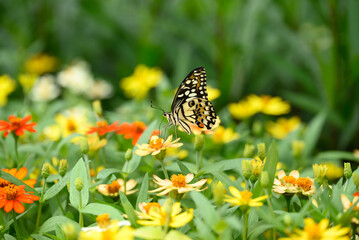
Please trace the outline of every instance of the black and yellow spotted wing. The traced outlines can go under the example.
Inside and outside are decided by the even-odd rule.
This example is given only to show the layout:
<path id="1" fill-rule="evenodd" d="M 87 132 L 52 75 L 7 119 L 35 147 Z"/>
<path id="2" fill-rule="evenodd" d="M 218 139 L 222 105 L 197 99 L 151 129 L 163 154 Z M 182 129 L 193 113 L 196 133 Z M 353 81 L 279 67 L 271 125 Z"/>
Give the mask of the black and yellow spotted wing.
<path id="1" fill-rule="evenodd" d="M 208 99 L 207 89 L 206 82 L 206 73 L 204 67 L 199 67 L 190 72 L 180 85 L 175 95 L 171 108 L 171 112 L 163 114 L 168 119 L 169 125 L 167 126 L 175 125 L 179 125 L 189 134 L 191 133 L 191 129 L 190 125 L 195 125 L 200 128 L 205 128 L 203 129 L 210 130 L 214 126 L 217 117 L 211 102 Z"/>

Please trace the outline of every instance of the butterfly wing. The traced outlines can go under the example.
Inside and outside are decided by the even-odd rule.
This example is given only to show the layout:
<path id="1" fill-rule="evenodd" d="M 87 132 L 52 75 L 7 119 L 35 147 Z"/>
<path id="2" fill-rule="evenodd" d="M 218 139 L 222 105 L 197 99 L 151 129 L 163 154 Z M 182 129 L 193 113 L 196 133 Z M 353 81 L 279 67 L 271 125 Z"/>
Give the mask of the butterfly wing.
<path id="1" fill-rule="evenodd" d="M 171 108 L 171 112 L 174 113 L 178 107 L 193 99 L 197 98 L 208 99 L 208 96 L 206 88 L 206 73 L 204 68 L 202 66 L 191 71 L 182 82 L 179 87 L 175 95 Z"/>

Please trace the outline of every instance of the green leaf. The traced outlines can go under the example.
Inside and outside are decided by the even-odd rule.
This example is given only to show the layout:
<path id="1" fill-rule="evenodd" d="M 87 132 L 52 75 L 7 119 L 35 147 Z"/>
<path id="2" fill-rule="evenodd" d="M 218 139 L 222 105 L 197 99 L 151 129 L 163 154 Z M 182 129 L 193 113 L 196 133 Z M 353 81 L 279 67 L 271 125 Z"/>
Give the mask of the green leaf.
<path id="1" fill-rule="evenodd" d="M 65 138 L 61 140 L 59 144 L 57 146 L 55 151 L 56 153 L 60 151 L 60 150 L 66 143 L 71 142 L 69 141 L 75 137 L 80 136 L 84 136 L 78 133 L 74 133 Z"/>
<path id="2" fill-rule="evenodd" d="M 120 191 L 119 191 L 121 202 L 126 214 L 127 214 L 128 218 L 131 223 L 131 227 L 132 225 L 133 227 L 137 225 L 137 221 L 136 223 L 137 217 L 135 211 L 133 207 L 125 195 Z"/>
<path id="3" fill-rule="evenodd" d="M 73 168 L 71 172 L 70 185 L 70 201 L 73 206 L 79 210 L 83 208 L 87 205 L 89 198 L 89 185 L 87 172 L 85 164 L 82 158 L 80 158 L 77 163 Z M 79 177 L 81 177 L 83 181 L 83 187 L 81 191 L 80 192 L 76 189 L 75 184 L 75 180 Z M 81 195 L 81 207 L 80 204 L 80 193 Z"/>
<path id="4" fill-rule="evenodd" d="M 140 189 L 138 195 L 136 203 L 136 209 L 139 210 L 138 205 L 140 204 L 138 203 L 146 202 L 146 201 L 148 198 L 148 191 L 149 185 L 148 174 L 147 172 L 142 180 L 142 184 Z"/>
<path id="5" fill-rule="evenodd" d="M 110 175 L 116 173 L 124 173 L 124 172 L 118 169 L 114 168 L 107 168 L 109 169 L 104 169 L 99 172 L 96 178 L 97 179 L 104 179 L 108 177 Z"/>
<path id="6" fill-rule="evenodd" d="M 262 235 L 263 237 L 263 233 L 269 229 L 272 228 L 272 225 L 261 221 L 256 223 L 254 227 L 252 224 L 252 226 L 249 230 L 249 240 L 254 240 L 258 239 L 258 237 Z"/>
<path id="7" fill-rule="evenodd" d="M 196 226 L 196 228 L 200 237 L 200 239 L 214 240 L 216 239 L 213 233 L 209 227 L 205 224 L 201 218 L 197 217 L 195 217 L 194 220 L 194 222 Z"/>
<path id="8" fill-rule="evenodd" d="M 180 169 L 182 173 L 182 174 L 186 175 L 192 172 L 181 162 L 182 161 L 176 160 L 176 162 Z"/>
<path id="9" fill-rule="evenodd" d="M 80 231 L 80 227 L 77 222 L 74 221 L 64 216 L 55 216 L 48 219 L 48 220 L 43 223 L 39 230 L 39 232 L 45 233 L 48 232 L 54 231 L 56 230 L 56 226 L 60 226 L 60 227 L 64 224 L 70 223 L 68 224 L 73 224 L 77 230 L 78 231 Z"/>
<path id="10" fill-rule="evenodd" d="M 157 121 L 153 121 L 147 128 L 143 133 L 138 141 L 138 143 L 139 145 L 150 142 L 149 141 L 149 139 L 152 134 L 153 130 L 155 130 L 155 129 L 157 125 Z M 133 150 L 133 156 L 129 163 L 127 167 L 127 171 L 129 174 L 135 171 L 139 165 L 142 157 L 134 153 L 138 149 L 137 145 L 136 145 Z"/>
<path id="11" fill-rule="evenodd" d="M 158 239 L 162 239 L 163 235 L 163 231 L 161 227 L 157 227 L 147 226 L 148 227 L 143 227 L 136 229 L 135 234 L 136 237 L 143 239 L 154 239 L 152 240 Z"/>
<path id="12" fill-rule="evenodd" d="M 48 238 L 48 237 L 37 234 L 32 234 L 31 237 L 32 237 L 36 240 L 51 240 L 51 238 Z"/>
<path id="13" fill-rule="evenodd" d="M 219 217 L 215 210 L 215 208 L 204 195 L 196 191 L 192 191 L 190 194 L 195 203 L 197 207 L 195 211 L 195 216 L 197 212 L 200 215 L 207 225 L 213 229 L 215 227 Z"/>
<path id="14" fill-rule="evenodd" d="M 4 240 L 16 240 L 16 238 L 8 234 L 5 234 L 4 236 Z"/>
<path id="15" fill-rule="evenodd" d="M 44 201 L 50 199 L 56 195 L 66 186 L 70 179 L 70 178 L 69 174 L 67 174 L 54 185 L 47 190 L 44 195 Z"/>
<path id="16" fill-rule="evenodd" d="M 243 189 L 242 188 L 239 184 L 235 182 L 231 179 L 230 178 L 228 175 L 223 172 L 217 171 L 211 171 L 210 173 L 212 174 L 221 182 L 226 186 L 227 186 L 227 188 L 230 186 L 234 186 L 239 189 Z"/>
<path id="17" fill-rule="evenodd" d="M 214 171 L 223 171 L 230 170 L 241 167 L 241 164 L 242 160 L 247 160 L 250 158 L 236 158 L 238 159 L 233 159 L 225 160 L 211 164 L 202 168 L 201 171 L 205 171 L 209 172 Z"/>
<path id="18" fill-rule="evenodd" d="M 184 234 L 176 230 L 172 230 L 165 236 L 164 240 L 190 240 L 192 239 L 188 237 Z"/>
<path id="19" fill-rule="evenodd" d="M 2 178 L 18 186 L 23 185 L 25 185 L 25 190 L 29 192 L 34 192 L 31 194 L 37 195 L 38 197 L 38 193 L 33 191 L 35 190 L 34 189 L 26 184 L 22 181 L 12 175 L 1 170 L 0 173 L 0 178 Z"/>
<path id="20" fill-rule="evenodd" d="M 326 112 L 321 112 L 310 122 L 306 130 L 305 137 L 304 136 L 305 146 L 303 152 L 303 156 L 307 158 L 311 154 L 312 154 L 314 147 L 315 147 L 321 133 L 327 115 Z"/>
<path id="21" fill-rule="evenodd" d="M 352 152 L 338 151 L 326 151 L 318 154 L 315 158 L 315 160 L 350 160 L 359 162 L 359 158 L 355 156 Z"/>
<path id="22" fill-rule="evenodd" d="M 81 210 L 83 211 L 81 212 L 89 214 L 98 215 L 108 213 L 110 214 L 110 218 L 113 219 L 124 220 L 123 216 L 121 215 L 124 214 L 117 209 L 116 208 L 106 204 L 96 203 L 91 203 Z"/>

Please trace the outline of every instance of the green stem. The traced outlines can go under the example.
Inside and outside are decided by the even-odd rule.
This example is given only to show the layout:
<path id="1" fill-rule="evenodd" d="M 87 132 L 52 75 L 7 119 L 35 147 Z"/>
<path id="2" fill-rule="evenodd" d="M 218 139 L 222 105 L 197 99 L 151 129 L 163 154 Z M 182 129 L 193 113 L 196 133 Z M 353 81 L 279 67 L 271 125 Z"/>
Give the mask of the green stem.
<path id="1" fill-rule="evenodd" d="M 14 210 L 12 211 L 13 215 L 13 218 L 15 230 L 17 238 L 18 239 L 22 240 L 20 239 L 22 239 L 22 235 L 21 237 L 17 222 L 16 218 L 16 214 Z"/>
<path id="2" fill-rule="evenodd" d="M 284 196 L 286 200 L 287 204 L 287 211 L 290 212 L 290 202 L 292 197 L 286 196 Z"/>
<path id="3" fill-rule="evenodd" d="M 248 209 L 244 214 L 243 232 L 242 237 L 243 240 L 247 240 L 247 236 L 248 224 L 248 214 L 249 216 Z"/>
<path id="4" fill-rule="evenodd" d="M 164 173 L 166 179 L 169 179 L 169 177 L 166 169 L 164 163 L 163 159 L 162 161 L 160 161 L 162 169 Z"/>
<path id="5" fill-rule="evenodd" d="M 124 176 L 124 194 L 127 195 L 127 189 L 126 184 L 127 186 L 126 182 L 127 184 L 127 176 Z"/>
<path id="6" fill-rule="evenodd" d="M 62 212 L 65 217 L 66 213 L 61 203 L 59 196 L 59 194 L 57 194 L 56 197 L 57 201 Z"/>
<path id="7" fill-rule="evenodd" d="M 18 150 L 18 137 L 14 135 L 15 137 L 15 148 L 16 162 L 16 167 L 19 163 L 19 159 Z"/>
<path id="8" fill-rule="evenodd" d="M 274 221 L 275 217 L 275 216 L 273 208 L 271 202 L 268 192 L 267 188 L 266 190 L 265 188 L 265 192 L 268 197 L 267 200 L 268 205 L 270 209 L 272 218 L 273 218 Z M 272 239 L 275 240 L 276 238 L 276 230 L 274 226 L 272 230 L 271 228 L 272 235 Z"/>
<path id="9" fill-rule="evenodd" d="M 102 153 L 103 163 L 106 168 L 107 165 L 106 156 L 105 152 L 105 148 L 102 148 L 101 151 Z"/>
<path id="10" fill-rule="evenodd" d="M 196 151 L 196 166 L 197 174 L 202 167 L 203 163 L 203 152 L 201 149 L 200 151 Z"/>
<path id="11" fill-rule="evenodd" d="M 11 167 L 12 169 L 12 164 L 13 164 L 12 160 L 10 160 L 9 156 L 8 151 L 5 140 L 3 139 L 1 139 L 1 141 L 3 144 L 2 143 L 4 150 L 4 151 L 6 158 L 6 162 L 8 163 L 12 163 L 8 165 L 10 169 Z"/>
<path id="12" fill-rule="evenodd" d="M 352 224 L 352 238 L 350 239 L 355 240 L 356 238 L 356 228 L 355 224 Z"/>
<path id="13" fill-rule="evenodd" d="M 79 224 L 81 228 L 84 226 L 83 220 L 82 205 L 82 200 L 81 191 L 79 191 Z"/>
<path id="14" fill-rule="evenodd" d="M 42 207 L 43 203 L 43 198 L 46 186 L 46 179 L 44 179 L 43 187 L 42 190 L 39 202 L 39 206 L 36 220 L 36 230 L 39 226 L 40 220 Z"/>

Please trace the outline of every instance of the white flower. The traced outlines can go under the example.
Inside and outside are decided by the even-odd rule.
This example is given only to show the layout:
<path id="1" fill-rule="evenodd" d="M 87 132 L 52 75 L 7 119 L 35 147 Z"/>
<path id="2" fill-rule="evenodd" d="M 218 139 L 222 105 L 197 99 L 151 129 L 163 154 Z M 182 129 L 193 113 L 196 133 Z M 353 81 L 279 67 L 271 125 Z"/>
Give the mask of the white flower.
<path id="1" fill-rule="evenodd" d="M 59 87 L 55 84 L 55 80 L 54 76 L 50 75 L 46 75 L 39 77 L 36 82 L 30 93 L 30 98 L 34 101 L 49 101 L 54 99 L 59 96 L 60 92 L 60 91 Z"/>
<path id="2" fill-rule="evenodd" d="M 89 68 L 86 62 L 80 61 L 78 61 L 73 64 L 62 71 L 58 74 L 58 83 L 62 86 L 68 89 L 77 94 L 80 94 L 87 93 L 94 82 L 94 80 Z"/>
<path id="3" fill-rule="evenodd" d="M 87 97 L 91 99 L 105 99 L 111 97 L 113 93 L 113 88 L 111 84 L 104 80 L 97 80 L 90 86 L 89 91 L 86 92 Z"/>

